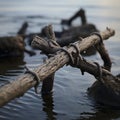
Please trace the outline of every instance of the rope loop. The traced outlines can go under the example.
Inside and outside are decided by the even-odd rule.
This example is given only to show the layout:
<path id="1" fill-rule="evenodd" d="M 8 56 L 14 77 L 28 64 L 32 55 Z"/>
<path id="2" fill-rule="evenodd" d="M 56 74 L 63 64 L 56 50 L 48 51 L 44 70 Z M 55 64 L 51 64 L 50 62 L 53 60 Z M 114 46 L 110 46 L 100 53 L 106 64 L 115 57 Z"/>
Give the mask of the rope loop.
<path id="1" fill-rule="evenodd" d="M 76 51 L 76 53 L 74 53 L 76 58 L 75 59 L 73 55 L 74 61 L 73 65 L 78 65 L 80 60 L 84 60 L 83 59 L 80 53 L 79 49 L 77 45 L 73 43 L 71 43 L 70 46 L 74 47 Z M 76 61 L 76 62 L 75 63 L 75 61 Z"/>
<path id="2" fill-rule="evenodd" d="M 37 74 L 38 73 L 36 73 L 28 68 L 29 67 L 25 66 L 26 72 L 25 70 L 25 74 L 28 73 L 32 75 L 36 81 L 36 83 L 34 87 L 35 87 L 35 93 L 39 94 L 37 93 L 39 93 L 38 87 L 40 83 L 40 79 Z"/>
<path id="3" fill-rule="evenodd" d="M 95 35 L 99 37 L 100 42 L 98 43 L 102 44 L 103 42 L 102 36 L 101 36 L 99 32 L 94 32 L 89 35 Z"/>

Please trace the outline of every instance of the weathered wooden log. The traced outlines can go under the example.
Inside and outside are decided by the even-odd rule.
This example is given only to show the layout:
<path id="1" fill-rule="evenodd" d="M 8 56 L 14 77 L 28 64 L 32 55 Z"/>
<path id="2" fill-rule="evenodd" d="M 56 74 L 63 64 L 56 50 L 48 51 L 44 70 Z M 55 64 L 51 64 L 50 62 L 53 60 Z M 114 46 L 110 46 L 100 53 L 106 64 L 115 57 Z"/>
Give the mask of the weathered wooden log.
<path id="1" fill-rule="evenodd" d="M 42 86 L 41 91 L 42 95 L 47 95 L 51 93 L 53 89 L 54 79 L 55 73 L 54 73 L 50 75 L 46 78 L 44 80 L 42 83 Z M 51 40 L 49 41 L 55 43 L 55 45 L 60 47 L 58 43 L 57 45 L 55 34 L 53 30 L 52 25 L 50 25 L 45 27 L 44 26 L 43 32 L 44 30 L 44 33 L 48 40 Z M 49 57 L 47 58 L 51 58 L 47 55 L 49 54 L 45 54 Z"/>
<path id="2" fill-rule="evenodd" d="M 53 30 L 52 25 L 48 25 L 50 26 L 47 26 L 42 29 L 42 33 L 43 33 L 46 38 L 47 36 L 47 41 L 49 41 L 49 48 L 50 47 L 51 47 L 53 51 L 55 47 L 56 50 L 56 48 L 60 48 L 61 47 L 56 41 L 56 39 L 55 34 Z M 50 94 L 53 88 L 54 79 L 54 75 L 56 74 L 53 74 L 49 76 L 45 79 L 44 80 L 42 84 L 41 93 L 45 95 L 46 95 Z M 48 50 L 48 51 L 46 54 L 48 57 L 49 50 L 47 46 L 46 50 Z M 72 43 L 68 41 L 73 39 L 68 39 L 67 43 L 69 44 Z M 65 42 L 66 44 L 66 39 L 63 43 L 63 39 L 62 42 L 63 44 Z M 77 38 L 72 38 L 75 39 L 77 40 Z M 51 41 L 53 43 L 50 44 Z M 101 50 L 104 51 L 104 50 L 105 49 Z"/>
<path id="3" fill-rule="evenodd" d="M 81 39 L 77 39 L 78 42 L 77 43 L 81 44 L 79 45 L 80 51 L 80 52 L 84 51 L 90 47 L 98 43 L 98 39 L 100 39 L 98 36 L 94 35 L 87 37 L 81 41 Z M 48 54 L 51 53 L 53 53 L 54 49 L 54 46 L 52 50 L 50 46 L 49 47 L 49 42 L 44 40 L 43 38 L 37 36 L 34 38 L 34 42 L 31 44 L 35 43 L 34 44 L 36 43 L 36 45 L 32 45 L 34 48 L 34 46 L 39 49 L 40 49 L 44 52 Z M 100 32 L 102 39 L 105 40 L 109 38 L 109 37 L 114 35 L 114 30 L 110 29 L 107 28 L 105 32 Z M 58 47 L 59 49 L 59 46 L 55 46 Z"/>
<path id="4" fill-rule="evenodd" d="M 36 81 L 34 76 L 28 73 L 27 73 L 18 78 L 18 80 L 16 80 L 0 88 L 0 106 L 2 106 L 9 102 L 11 100 L 24 94 L 27 90 L 36 85 L 37 81 Z M 34 71 L 40 79 L 41 81 L 45 79 L 46 77 L 50 75 L 56 71 L 60 68 L 64 66 L 65 64 L 69 62 L 69 58 L 68 55 L 63 52 L 58 52 L 58 54 L 53 57 L 52 57 L 45 62 L 44 64 L 39 66 L 38 68 L 34 69 Z M 91 36 L 86 38 L 82 41 L 79 41 L 75 43 L 79 48 L 80 51 L 82 51 L 86 49 L 92 45 L 97 44 L 99 41 L 99 37 L 95 35 L 93 35 Z M 108 29 L 103 32 L 100 33 L 103 39 L 108 39 L 109 37 L 114 35 L 114 30 L 110 29 Z M 48 43 L 45 42 L 45 39 L 43 43 L 42 41 L 43 46 L 39 43 L 41 40 L 37 38 L 35 38 L 32 44 L 33 45 L 39 47 L 39 45 L 42 46 L 42 47 L 47 45 L 48 47 Z M 115 78 L 112 74 L 107 72 L 107 74 L 105 73 L 103 73 L 107 75 L 103 76 L 108 80 L 108 77 L 110 81 L 110 79 L 117 80 L 112 78 Z M 75 49 L 73 47 L 69 47 L 65 49 L 67 49 L 69 53 L 75 52 Z"/>

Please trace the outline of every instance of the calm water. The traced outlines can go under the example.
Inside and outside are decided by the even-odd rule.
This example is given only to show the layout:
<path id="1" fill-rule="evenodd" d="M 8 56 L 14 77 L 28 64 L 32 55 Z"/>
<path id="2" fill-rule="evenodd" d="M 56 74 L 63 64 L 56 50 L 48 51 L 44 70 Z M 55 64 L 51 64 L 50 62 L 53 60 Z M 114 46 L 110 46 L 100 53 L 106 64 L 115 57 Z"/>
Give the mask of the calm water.
<path id="1" fill-rule="evenodd" d="M 71 16 L 74 12 L 83 7 L 86 11 L 87 17 L 89 23 L 94 23 L 99 30 L 104 30 L 107 26 L 116 29 L 116 35 L 105 42 L 107 48 L 110 54 L 113 63 L 112 72 L 115 75 L 120 73 L 120 46 L 119 48 L 120 42 L 120 17 L 119 13 L 120 9 L 120 0 L 83 0 L 85 1 L 79 0 L 62 0 L 58 1 L 54 0 L 43 0 L 45 1 L 39 0 L 0 0 L 0 36 L 11 35 L 15 35 L 18 30 L 23 22 L 26 21 L 29 23 L 29 27 L 26 33 L 35 32 L 39 32 L 43 26 L 47 25 L 50 23 L 52 23 L 55 30 L 57 31 L 61 31 L 60 20 L 63 18 L 67 18 Z M 79 70 L 74 68 L 68 67 L 65 66 L 56 72 L 54 86 L 53 94 L 46 98 L 42 98 L 41 95 L 36 95 L 33 88 L 26 92 L 23 97 L 17 98 L 6 105 L 2 108 L 0 108 L 0 120 L 28 120 L 26 119 L 33 120 L 55 120 L 53 119 L 60 120 L 120 120 L 120 111 L 111 109 L 104 106 L 97 105 L 91 100 L 87 94 L 87 88 L 91 86 L 95 81 L 94 77 L 86 73 L 83 77 Z M 23 74 L 25 65 L 29 66 L 31 69 L 36 67 L 40 64 L 42 64 L 43 59 L 45 56 L 39 54 L 39 51 L 36 51 L 36 55 L 31 57 L 25 53 L 23 58 L 13 58 L 15 59 L 10 58 L 6 60 L 4 59 L 0 59 L 0 84 L 2 85 L 17 78 L 19 75 Z M 98 62 L 102 63 L 98 54 L 86 58 L 89 59 L 94 60 Z M 79 20 L 77 20 L 72 24 L 79 24 Z M 32 49 L 28 46 L 27 47 L 28 49 Z"/>

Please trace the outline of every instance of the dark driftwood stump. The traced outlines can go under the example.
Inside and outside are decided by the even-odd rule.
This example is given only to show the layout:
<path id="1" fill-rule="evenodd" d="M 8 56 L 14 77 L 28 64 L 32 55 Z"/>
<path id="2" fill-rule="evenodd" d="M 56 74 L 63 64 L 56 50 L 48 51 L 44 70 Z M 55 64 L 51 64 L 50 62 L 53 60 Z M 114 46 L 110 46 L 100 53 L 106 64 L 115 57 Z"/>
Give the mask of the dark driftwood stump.
<path id="1" fill-rule="evenodd" d="M 111 107 L 116 109 L 120 109 L 120 94 L 115 94 L 112 89 L 105 86 L 102 82 L 97 81 L 89 88 L 88 89 L 88 94 L 95 102 L 100 104 L 103 105 Z M 119 82 L 118 84 L 120 84 Z"/>
<path id="2" fill-rule="evenodd" d="M 14 37 L 0 37 L 0 57 L 9 56 L 22 56 L 23 54 L 24 48 L 25 50 L 25 45 L 23 40 L 22 37 L 18 36 Z"/>

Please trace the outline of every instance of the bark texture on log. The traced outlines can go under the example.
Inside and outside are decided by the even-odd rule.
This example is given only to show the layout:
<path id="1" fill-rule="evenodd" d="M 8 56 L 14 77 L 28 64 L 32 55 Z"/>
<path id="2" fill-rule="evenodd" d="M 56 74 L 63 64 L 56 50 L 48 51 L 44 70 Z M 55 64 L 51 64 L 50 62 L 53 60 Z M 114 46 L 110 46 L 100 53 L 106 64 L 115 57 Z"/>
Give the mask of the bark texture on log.
<path id="1" fill-rule="evenodd" d="M 16 80 L 11 83 L 0 88 L 0 106 L 2 106 L 11 100 L 22 95 L 29 89 L 34 86 L 35 86 L 36 82 L 33 76 L 32 75 L 27 73 L 28 74 L 26 74 L 22 76 L 17 80 Z M 50 75 L 55 72 L 60 68 L 64 66 L 65 64 L 69 62 L 69 58 L 67 54 L 64 52 L 60 52 L 59 50 L 58 54 L 53 57 L 49 58 L 51 59 L 46 60 L 46 62 L 38 67 L 39 68 L 34 69 L 34 71 L 39 77 L 41 81 L 43 80 Z M 86 38 L 82 41 L 79 41 L 75 43 L 79 48 L 80 51 L 82 51 L 86 49 L 92 45 L 93 45 L 99 42 L 99 37 L 95 35 L 93 35 L 91 36 Z M 106 39 L 114 35 L 114 30 L 110 29 L 108 29 L 103 32 L 100 33 L 103 39 Z M 39 49 L 39 43 L 40 39 L 34 39 L 34 40 L 32 44 L 38 47 Z M 75 52 L 75 49 L 72 47 L 65 47 L 68 51 L 70 53 Z M 105 75 L 106 81 L 110 79 L 112 75 L 109 75 L 110 73 L 107 75 Z M 46 45 L 44 44 L 45 45 L 40 45 L 42 46 Z M 112 78 L 114 78 L 113 76 Z"/>
<path id="2" fill-rule="evenodd" d="M 51 93 L 53 89 L 54 79 L 55 73 L 52 74 L 48 76 L 48 77 L 44 79 L 42 84 L 41 93 L 43 95 L 47 95 Z M 57 44 L 55 34 L 53 30 L 52 25 L 50 25 L 43 28 L 43 29 L 45 36 L 49 39 L 47 40 L 51 40 L 49 41 L 53 43 L 56 45 L 57 48 L 57 46 L 60 47 L 58 43 Z M 47 54 L 46 54 L 47 56 L 49 55 Z M 52 45 L 51 47 L 53 47 Z M 50 58 L 49 56 L 48 58 Z M 50 46 L 50 43 L 49 44 Z"/>
<path id="3" fill-rule="evenodd" d="M 120 95 L 120 79 L 117 77 L 113 76 L 110 72 L 103 68 L 102 69 L 101 73 L 102 71 L 102 77 L 100 81 L 100 83 L 101 81 L 103 85 L 104 84 L 109 90 L 109 88 L 112 89 L 113 92 L 117 95 L 117 94 Z M 95 63 L 86 61 L 87 60 L 83 61 L 85 60 L 81 60 L 78 65 L 78 69 L 79 67 L 82 71 L 87 72 L 93 75 L 97 78 L 98 78 L 98 81 L 100 76 L 99 75 L 100 70 L 99 72 L 98 67 Z"/>

